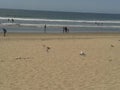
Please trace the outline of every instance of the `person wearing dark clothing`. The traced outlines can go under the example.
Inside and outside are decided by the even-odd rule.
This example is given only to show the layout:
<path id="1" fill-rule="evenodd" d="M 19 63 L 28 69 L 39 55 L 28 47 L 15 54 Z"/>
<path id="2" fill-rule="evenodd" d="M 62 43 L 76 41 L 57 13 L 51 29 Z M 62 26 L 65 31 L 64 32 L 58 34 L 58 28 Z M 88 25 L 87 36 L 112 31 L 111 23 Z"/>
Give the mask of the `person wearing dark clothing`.
<path id="1" fill-rule="evenodd" d="M 46 33 L 46 29 L 47 27 L 45 23 L 44 28 L 44 33 Z"/>
<path id="2" fill-rule="evenodd" d="M 63 34 L 65 31 L 65 33 L 69 32 L 69 29 L 67 27 L 63 27 Z"/>
<path id="3" fill-rule="evenodd" d="M 10 19 L 8 19 L 8 22 L 10 22 Z"/>
<path id="4" fill-rule="evenodd" d="M 3 30 L 4 36 L 5 37 L 7 32 L 8 31 L 4 28 L 1 30 Z"/>
<path id="5" fill-rule="evenodd" d="M 14 23 L 14 19 L 11 19 L 12 23 Z"/>

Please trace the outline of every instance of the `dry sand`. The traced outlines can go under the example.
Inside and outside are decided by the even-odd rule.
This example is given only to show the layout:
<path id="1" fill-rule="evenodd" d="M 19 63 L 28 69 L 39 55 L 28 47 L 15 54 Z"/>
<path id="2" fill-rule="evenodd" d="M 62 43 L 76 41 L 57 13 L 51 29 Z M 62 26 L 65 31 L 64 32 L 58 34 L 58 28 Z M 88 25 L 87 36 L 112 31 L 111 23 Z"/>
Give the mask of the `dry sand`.
<path id="1" fill-rule="evenodd" d="M 120 34 L 89 34 L 85 33 L 87 34 L 8 34 L 6 38 L 5 36 L 4 38 L 2 34 L 0 34 L 0 90 L 120 90 Z M 80 55 L 81 50 L 85 55 Z"/>

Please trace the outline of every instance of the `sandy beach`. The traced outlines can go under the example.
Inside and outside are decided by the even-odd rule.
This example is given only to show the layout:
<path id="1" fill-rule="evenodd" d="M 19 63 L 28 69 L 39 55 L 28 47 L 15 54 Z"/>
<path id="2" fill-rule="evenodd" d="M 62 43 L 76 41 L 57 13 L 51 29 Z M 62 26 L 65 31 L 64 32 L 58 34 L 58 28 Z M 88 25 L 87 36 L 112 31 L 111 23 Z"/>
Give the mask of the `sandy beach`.
<path id="1" fill-rule="evenodd" d="M 120 34 L 114 33 L 98 33 L 66 34 L 41 34 L 14 33 L 8 33 L 6 37 L 5 36 L 4 38 L 2 33 L 0 33 L 0 90 L 120 90 Z"/>

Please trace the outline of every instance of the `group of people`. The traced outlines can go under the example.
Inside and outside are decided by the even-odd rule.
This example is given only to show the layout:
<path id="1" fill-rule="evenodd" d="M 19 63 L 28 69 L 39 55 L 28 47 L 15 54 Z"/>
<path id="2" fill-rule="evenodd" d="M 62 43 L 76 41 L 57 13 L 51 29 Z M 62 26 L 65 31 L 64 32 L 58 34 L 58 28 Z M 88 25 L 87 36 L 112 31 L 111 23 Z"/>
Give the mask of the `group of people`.
<path id="1" fill-rule="evenodd" d="M 14 23 L 14 19 L 8 19 L 8 22 L 10 22 Z"/>
<path id="2" fill-rule="evenodd" d="M 63 33 L 65 33 L 69 32 L 69 29 L 67 27 L 63 27 Z M 7 30 L 8 29 L 2 28 L 4 37 L 6 36 Z M 47 27 L 45 23 L 44 27 L 44 31 L 46 34 L 46 29 Z"/>

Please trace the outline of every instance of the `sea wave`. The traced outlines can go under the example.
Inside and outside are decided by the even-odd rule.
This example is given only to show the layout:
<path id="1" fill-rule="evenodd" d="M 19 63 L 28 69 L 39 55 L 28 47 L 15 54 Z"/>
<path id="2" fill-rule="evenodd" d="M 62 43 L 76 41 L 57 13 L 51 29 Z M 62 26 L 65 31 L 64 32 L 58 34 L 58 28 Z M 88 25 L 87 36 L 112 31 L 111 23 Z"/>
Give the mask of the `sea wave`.
<path id="1" fill-rule="evenodd" d="M 21 18 L 7 17 L 0 17 L 0 20 L 5 20 L 12 19 L 20 21 L 39 21 L 43 22 L 41 21 L 50 22 L 66 22 L 79 23 L 89 23 L 98 24 L 101 23 L 99 24 L 103 23 L 101 24 L 105 23 L 118 24 L 120 24 L 120 21 L 118 20 L 72 20 L 58 19 L 47 19 L 33 18 Z"/>
<path id="2" fill-rule="evenodd" d="M 103 25 L 105 26 L 101 25 L 67 25 L 67 27 L 72 28 L 120 28 L 120 26 L 112 25 Z M 44 24 L 28 24 L 24 23 L 20 24 L 16 23 L 1 23 L 0 26 L 3 26 L 12 27 L 10 26 L 14 27 L 18 26 L 19 27 L 34 27 L 39 28 L 40 27 L 44 27 Z M 57 24 L 47 24 L 47 27 L 60 27 L 61 28 L 65 26 L 63 23 L 63 25 Z"/>

